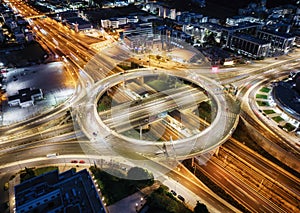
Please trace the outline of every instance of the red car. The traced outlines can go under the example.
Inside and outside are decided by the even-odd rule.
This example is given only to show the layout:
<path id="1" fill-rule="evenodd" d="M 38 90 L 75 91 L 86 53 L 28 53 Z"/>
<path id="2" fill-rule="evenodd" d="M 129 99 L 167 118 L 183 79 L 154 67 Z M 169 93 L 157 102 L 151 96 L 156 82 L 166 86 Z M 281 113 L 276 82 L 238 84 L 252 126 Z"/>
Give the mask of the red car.
<path id="1" fill-rule="evenodd" d="M 79 163 L 83 163 L 82 164 L 86 162 L 84 160 L 80 160 Z"/>

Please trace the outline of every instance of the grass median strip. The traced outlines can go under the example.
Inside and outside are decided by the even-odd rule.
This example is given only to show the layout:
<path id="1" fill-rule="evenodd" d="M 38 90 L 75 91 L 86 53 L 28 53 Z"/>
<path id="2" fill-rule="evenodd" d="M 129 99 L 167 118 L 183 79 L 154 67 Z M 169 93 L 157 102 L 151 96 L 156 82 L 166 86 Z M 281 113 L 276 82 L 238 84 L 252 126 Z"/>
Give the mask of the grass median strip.
<path id="1" fill-rule="evenodd" d="M 268 96 L 267 95 L 257 94 L 256 93 L 256 98 L 261 99 L 268 99 Z"/>
<path id="2" fill-rule="evenodd" d="M 264 87 L 259 90 L 259 91 L 264 93 L 268 93 L 271 89 L 266 87 Z"/>

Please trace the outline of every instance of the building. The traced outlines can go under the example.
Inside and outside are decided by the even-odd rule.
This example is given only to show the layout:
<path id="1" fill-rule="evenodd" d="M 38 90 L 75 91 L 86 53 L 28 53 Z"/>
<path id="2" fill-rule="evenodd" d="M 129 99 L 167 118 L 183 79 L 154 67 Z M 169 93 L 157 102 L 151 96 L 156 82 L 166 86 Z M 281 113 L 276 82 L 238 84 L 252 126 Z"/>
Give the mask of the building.
<path id="1" fill-rule="evenodd" d="M 276 54 L 277 53 L 282 53 L 280 52 L 287 53 L 293 47 L 295 40 L 295 36 L 287 33 L 274 32 L 268 31 L 258 30 L 256 34 L 256 37 L 265 41 L 270 41 L 271 43 L 272 49 L 272 53 Z"/>
<path id="2" fill-rule="evenodd" d="M 85 20 L 80 17 L 69 17 L 71 18 L 67 18 L 65 23 L 66 23 L 67 26 L 71 29 L 72 29 L 77 32 L 82 31 L 87 31 L 93 29 L 93 25 L 89 22 Z"/>
<path id="3" fill-rule="evenodd" d="M 296 75 L 295 79 L 295 83 L 296 81 L 295 86 L 296 84 L 295 89 L 296 89 L 298 93 L 300 94 L 300 72 Z M 299 94 L 299 96 L 300 98 L 300 96 Z"/>
<path id="4" fill-rule="evenodd" d="M 104 28 L 109 28 L 118 29 L 123 26 L 127 24 L 133 23 L 137 23 L 139 22 L 139 18 L 136 16 L 129 16 L 127 17 L 115 17 L 108 19 L 101 19 L 101 26 Z"/>
<path id="5" fill-rule="evenodd" d="M 232 17 L 226 18 L 226 24 L 232 26 L 237 26 L 241 23 L 245 22 L 254 23 L 262 23 L 262 22 L 259 18 L 251 16 L 236 16 Z"/>
<path id="6" fill-rule="evenodd" d="M 244 22 L 241 23 L 237 26 L 233 26 L 227 27 L 229 26 L 223 26 L 218 24 L 207 22 L 208 23 L 203 23 L 199 24 L 198 28 L 200 32 L 205 33 L 210 32 L 214 34 L 215 36 L 215 40 L 219 43 L 220 43 L 222 47 L 229 47 L 230 45 L 230 40 L 233 34 L 243 34 L 254 35 L 257 30 L 261 28 L 261 25 L 256 23 Z"/>
<path id="7" fill-rule="evenodd" d="M 137 35 L 153 35 L 153 27 L 152 22 L 138 22 L 140 23 L 135 23 L 133 24 L 129 23 L 129 24 L 124 26 L 121 30 L 123 32 L 124 36 Z"/>
<path id="8" fill-rule="evenodd" d="M 26 88 L 24 89 L 18 90 L 18 94 L 11 96 L 8 97 L 8 104 L 11 106 L 21 106 L 22 108 L 25 107 L 32 106 L 34 105 L 34 101 L 43 99 L 43 94 L 41 89 L 36 89 Z"/>
<path id="9" fill-rule="evenodd" d="M 173 20 L 177 19 L 176 18 L 176 9 L 170 8 L 164 4 L 162 3 L 157 3 L 156 6 L 158 10 L 158 16 L 164 18 L 169 18 Z"/>
<path id="10" fill-rule="evenodd" d="M 55 170 L 31 179 L 27 180 L 20 184 L 15 186 L 15 205 L 17 213 L 51 212 L 52 213 L 105 213 L 106 211 L 99 196 L 96 188 L 90 175 L 86 169 L 76 172 L 72 169 L 60 174 Z"/>
<path id="11" fill-rule="evenodd" d="M 30 42 L 34 40 L 34 36 L 31 30 L 29 30 L 25 29 L 24 36 L 25 34 L 25 38 L 27 42 Z"/>
<path id="12" fill-rule="evenodd" d="M 246 34 L 236 34 L 232 35 L 230 40 L 229 47 L 230 49 L 235 50 L 244 55 L 254 58 L 262 58 L 268 56 L 269 51 L 271 47 L 271 43 L 267 41 L 262 40 Z"/>
<path id="13" fill-rule="evenodd" d="M 144 53 L 144 52 L 149 50 L 149 49 L 153 48 L 154 39 L 153 35 L 147 34 L 130 34 L 129 36 L 125 36 L 123 40 L 128 47 L 128 48 L 137 53 Z"/>
<path id="14" fill-rule="evenodd" d="M 63 12 L 59 13 L 59 20 L 66 24 L 66 26 L 73 30 L 77 32 L 80 31 L 88 31 L 92 29 L 93 29 L 93 25 L 88 21 L 86 19 L 82 14 L 77 11 L 66 11 L 68 12 Z M 81 16 L 83 17 L 80 17 Z"/>
<path id="15" fill-rule="evenodd" d="M 2 28 L 0 26 L 0 44 L 4 42 L 5 38 L 5 36 L 4 36 Z"/>
<path id="16" fill-rule="evenodd" d="M 143 7 L 142 10 L 146 11 L 152 14 L 154 14 L 161 18 L 168 18 L 173 20 L 177 19 L 176 18 L 177 13 L 175 8 L 170 8 L 169 5 L 163 2 L 153 1 L 148 1 L 150 2 L 145 2 Z"/>
<path id="17" fill-rule="evenodd" d="M 195 24 L 204 23 L 208 21 L 208 17 L 201 14 L 189 12 L 185 11 L 186 12 L 180 12 L 176 17 L 177 22 L 181 23 L 190 24 Z"/>
<path id="18" fill-rule="evenodd" d="M 25 36 L 24 32 L 23 32 L 21 27 L 17 27 L 12 30 L 16 41 L 17 42 L 21 44 L 25 42 L 26 39 Z"/>

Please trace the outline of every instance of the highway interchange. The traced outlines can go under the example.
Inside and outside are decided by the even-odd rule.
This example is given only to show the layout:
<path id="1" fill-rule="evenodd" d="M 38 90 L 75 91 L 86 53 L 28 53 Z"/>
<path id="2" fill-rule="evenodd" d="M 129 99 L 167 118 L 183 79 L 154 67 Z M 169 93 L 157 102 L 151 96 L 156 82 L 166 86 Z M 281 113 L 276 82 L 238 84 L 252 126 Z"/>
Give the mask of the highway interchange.
<path id="1" fill-rule="evenodd" d="M 78 77 L 79 81 L 73 96 L 67 101 L 53 110 L 36 117 L 8 127 L 4 126 L 1 129 L 1 157 L 0 175 L 4 178 L 22 168 L 43 165 L 52 163 L 65 165 L 70 163 L 74 156 L 79 156 L 91 164 L 102 159 L 125 159 L 134 164 L 147 167 L 158 176 L 166 175 L 175 179 L 181 178 L 182 184 L 199 195 L 214 210 L 220 212 L 236 212 L 237 210 L 229 204 L 204 187 L 199 188 L 194 185 L 199 181 L 183 179 L 184 173 L 177 172 L 178 160 L 198 155 L 213 150 L 225 142 L 233 132 L 237 121 L 236 116 L 239 112 L 239 107 L 233 108 L 228 104 L 236 105 L 235 101 L 219 90 L 220 86 L 216 83 L 231 82 L 239 88 L 238 101 L 242 103 L 242 118 L 246 121 L 254 117 L 255 122 L 264 125 L 263 132 L 267 128 L 267 124 L 262 124 L 252 111 L 252 107 L 245 107 L 251 98 L 247 97 L 258 83 L 267 78 L 278 78 L 275 73 L 282 72 L 288 64 L 294 63 L 295 67 L 299 66 L 299 55 L 297 51 L 281 60 L 267 60 L 251 65 L 240 67 L 232 72 L 224 70 L 217 74 L 211 72 L 210 67 L 201 66 L 200 68 L 194 65 L 189 67 L 175 69 L 175 66 L 151 67 L 136 70 L 121 74 L 122 70 L 115 65 L 133 56 L 124 46 L 110 39 L 103 41 L 103 49 L 94 49 L 89 45 L 96 42 L 93 38 L 87 38 L 68 29 L 50 18 L 37 19 L 32 20 L 35 26 L 42 27 L 47 34 L 43 34 L 39 29 L 35 30 L 38 39 L 55 55 L 60 57 Z M 150 142 L 125 138 L 108 127 L 105 120 L 101 120 L 96 109 L 97 99 L 109 88 L 127 79 L 135 78 L 148 74 L 153 73 L 167 72 L 171 75 L 186 78 L 204 88 L 214 96 L 219 96 L 216 100 L 226 104 L 218 103 L 218 113 L 216 119 L 199 135 L 176 142 Z M 287 200 L 293 200 L 288 197 L 292 194 L 296 200 L 285 206 L 281 207 L 260 194 L 247 184 L 240 180 L 230 180 L 232 174 L 226 173 L 222 166 L 216 164 L 217 159 L 213 156 L 211 161 L 207 159 L 207 165 L 201 169 L 218 182 L 228 181 L 231 186 L 225 190 L 254 212 L 295 212 L 299 210 L 299 198 L 300 194 L 299 185 L 299 178 L 283 171 L 277 176 L 275 181 L 288 189 Z M 260 168 L 257 162 L 258 155 L 245 154 L 255 168 L 266 173 L 271 172 L 267 177 L 272 177 L 279 167 L 274 165 L 272 167 L 264 166 Z M 40 15 L 37 11 L 24 4 L 20 3 L 17 7 L 25 16 Z M 242 154 L 246 149 L 226 143 L 224 147 L 234 153 Z M 165 143 L 170 160 L 166 162 L 163 154 L 159 156 L 153 154 L 162 149 Z M 300 158 L 291 156 L 294 170 L 299 172 L 298 162 Z M 57 159 L 46 159 L 46 154 L 55 152 L 60 154 Z M 268 130 L 272 136 L 278 140 L 279 136 L 272 130 Z M 286 154 L 286 150 L 279 146 L 276 151 Z M 118 113 L 113 113 L 115 119 L 120 119 Z M 280 138 L 280 143 L 284 143 L 284 138 Z M 194 141 L 187 145 L 188 140 Z M 220 118 L 224 122 L 218 122 Z M 231 112 L 229 117 L 228 108 Z M 272 138 L 269 143 L 276 139 Z"/>

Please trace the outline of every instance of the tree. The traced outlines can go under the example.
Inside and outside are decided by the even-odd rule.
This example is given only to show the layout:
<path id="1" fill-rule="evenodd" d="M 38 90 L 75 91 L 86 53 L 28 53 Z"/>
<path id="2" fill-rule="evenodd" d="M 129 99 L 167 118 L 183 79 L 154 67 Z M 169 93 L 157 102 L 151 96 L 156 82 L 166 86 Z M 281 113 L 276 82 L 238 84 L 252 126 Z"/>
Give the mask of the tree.
<path id="1" fill-rule="evenodd" d="M 142 180 L 153 179 L 153 175 L 146 170 L 142 168 L 138 167 L 133 167 L 131 168 L 130 168 L 127 174 L 127 178 L 133 180 Z"/>
<path id="2" fill-rule="evenodd" d="M 93 0 L 95 4 L 99 6 L 101 8 L 102 8 L 104 0 Z"/>
<path id="3" fill-rule="evenodd" d="M 166 81 L 165 82 L 169 80 L 169 76 L 165 73 L 160 73 L 158 77 L 158 80 L 162 81 Z"/>
<path id="4" fill-rule="evenodd" d="M 197 203 L 194 209 L 194 213 L 209 213 L 209 212 L 205 204 L 201 203 L 198 201 L 197 202 Z"/>

